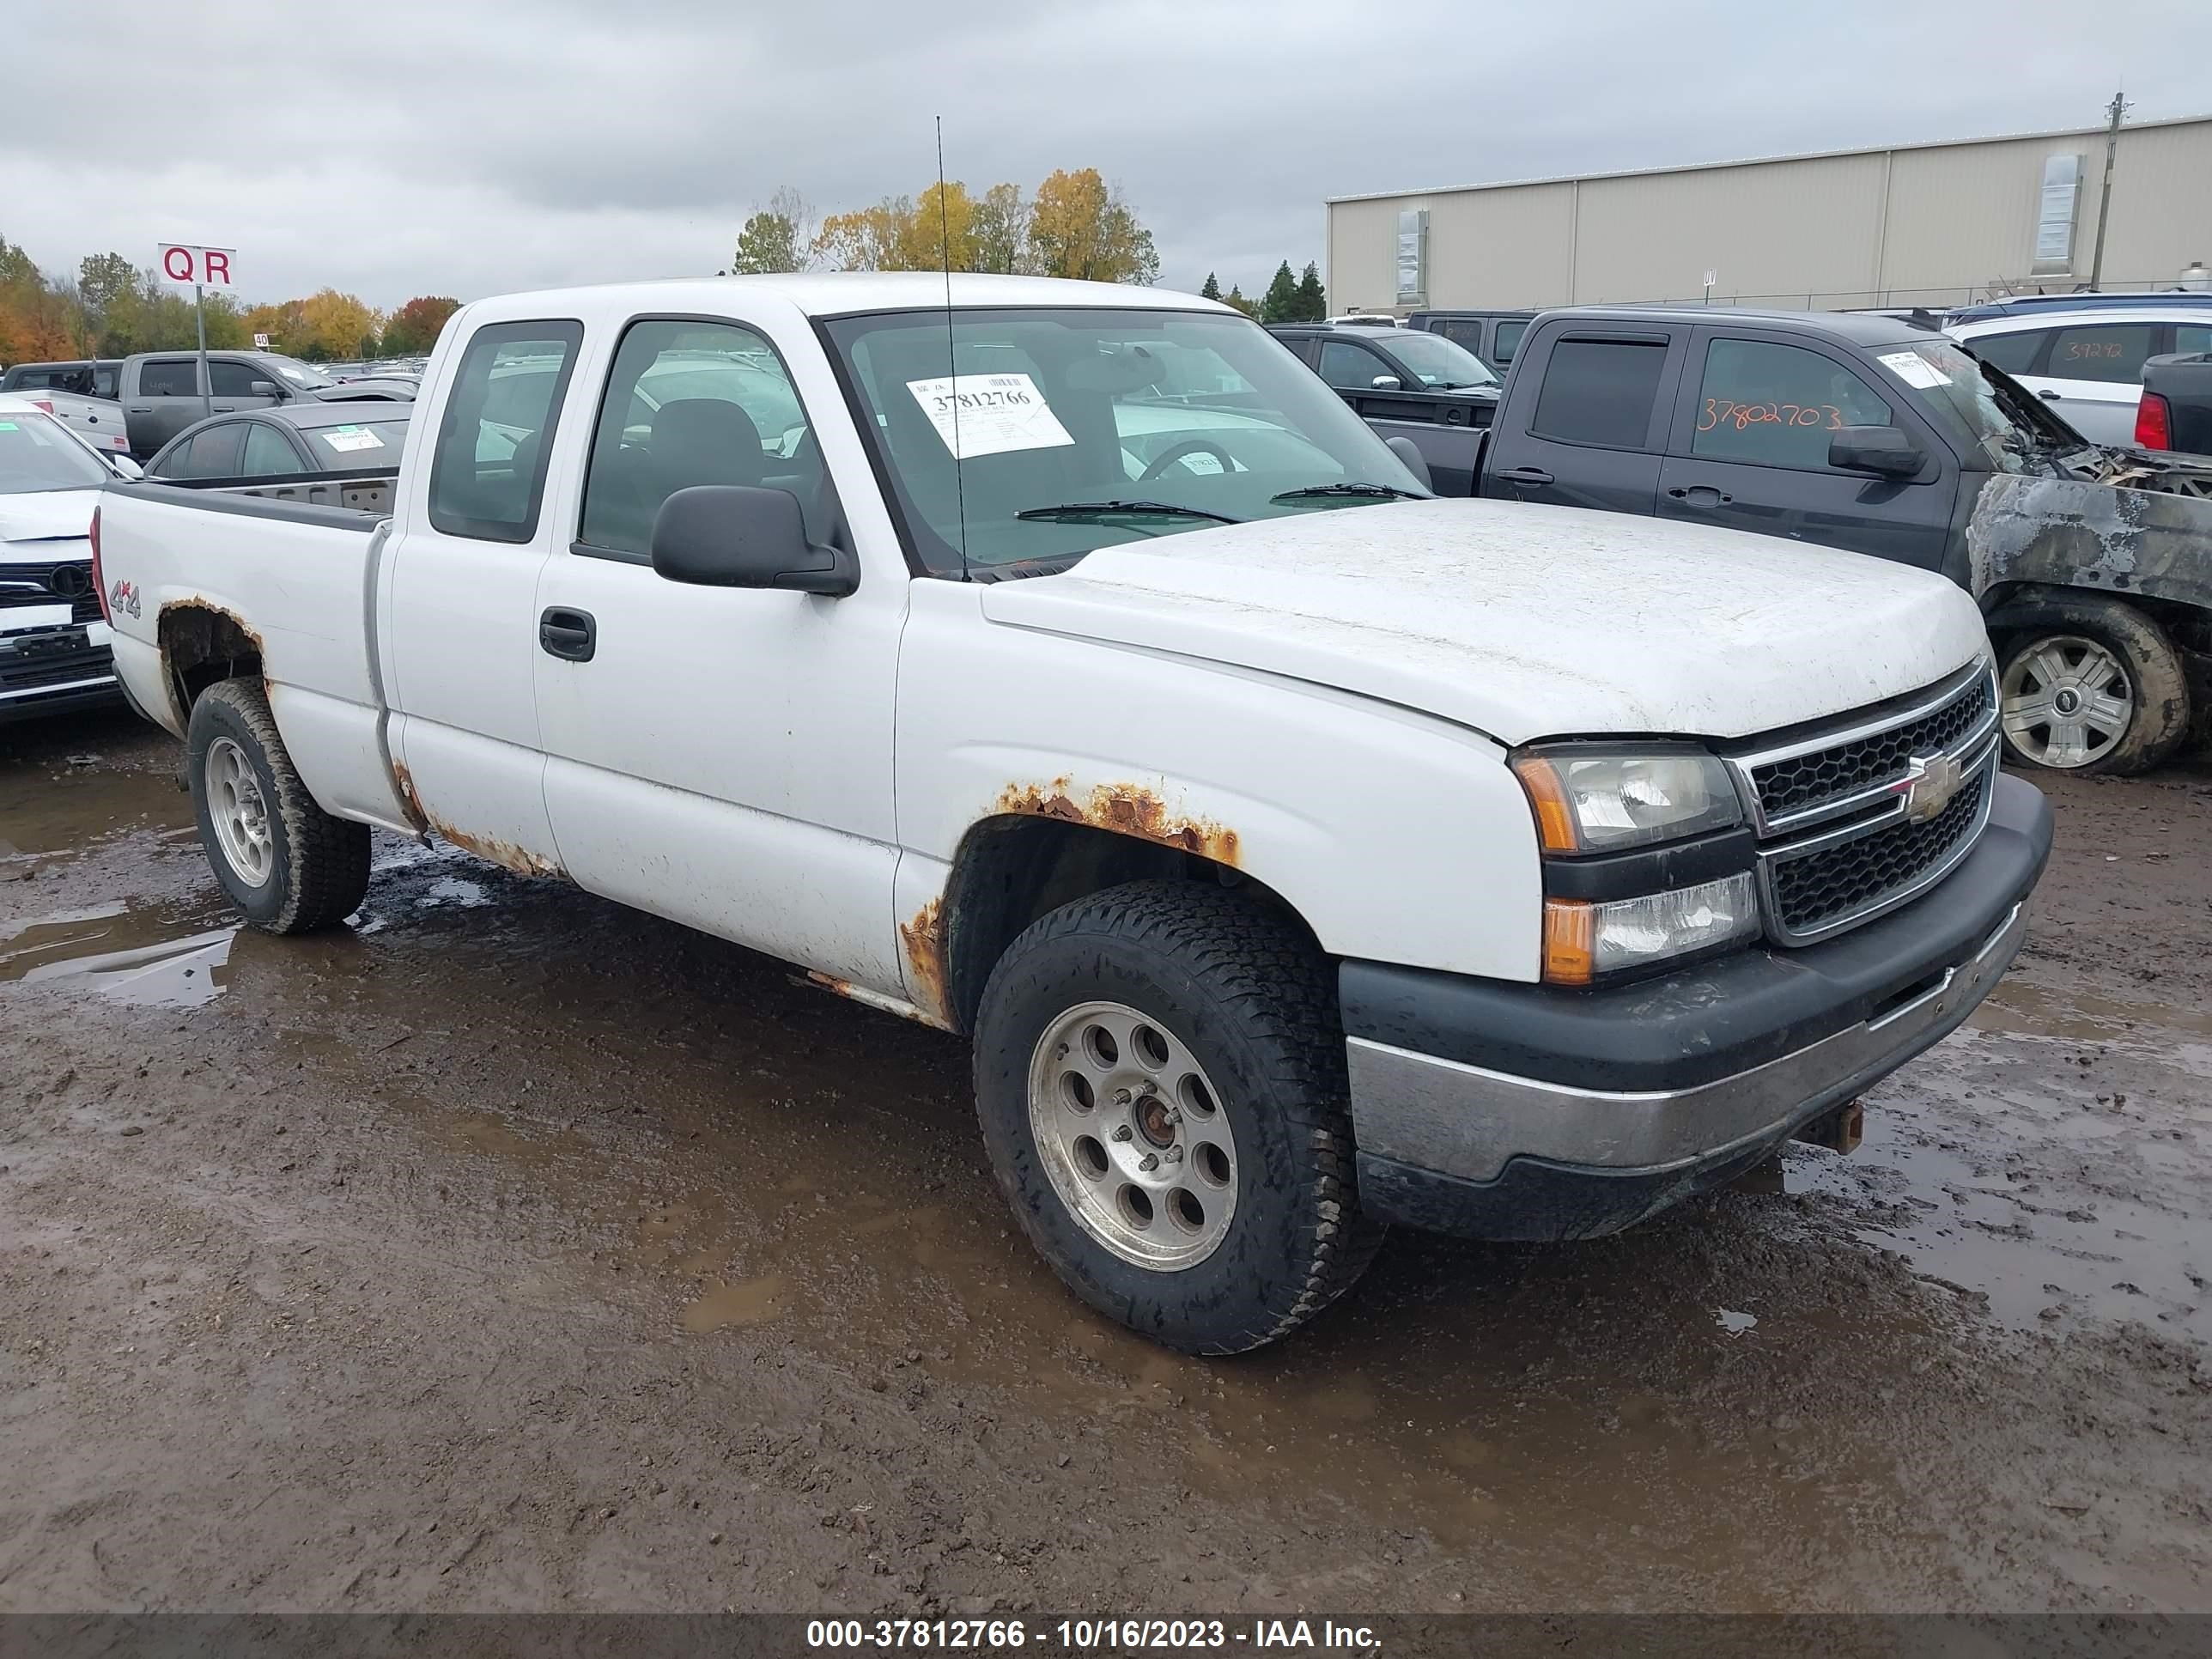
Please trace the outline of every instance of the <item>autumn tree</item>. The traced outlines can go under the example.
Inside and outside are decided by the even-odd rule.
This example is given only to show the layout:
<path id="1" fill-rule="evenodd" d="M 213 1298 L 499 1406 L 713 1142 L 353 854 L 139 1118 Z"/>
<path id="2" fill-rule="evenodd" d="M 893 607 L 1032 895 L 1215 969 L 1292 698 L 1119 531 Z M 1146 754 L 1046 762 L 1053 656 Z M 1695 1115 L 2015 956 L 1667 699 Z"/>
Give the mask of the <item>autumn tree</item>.
<path id="1" fill-rule="evenodd" d="M 886 198 L 872 207 L 826 216 L 811 246 L 813 255 L 835 269 L 848 270 L 900 270 L 912 268 L 904 263 L 915 239 L 915 206 L 911 197 Z"/>
<path id="2" fill-rule="evenodd" d="M 1200 297 L 1212 301 L 1219 301 L 1222 297 L 1215 274 L 1210 270 L 1200 290 Z"/>
<path id="3" fill-rule="evenodd" d="M 1223 298 L 1223 303 L 1257 320 L 1261 313 L 1260 306 L 1243 295 L 1239 286 L 1232 284 L 1231 289 Z"/>
<path id="4" fill-rule="evenodd" d="M 1312 322 L 1324 321 L 1328 314 L 1326 294 L 1316 263 L 1310 262 L 1304 267 L 1296 289 L 1297 320 Z"/>
<path id="5" fill-rule="evenodd" d="M 386 320 L 381 342 L 382 354 L 392 356 L 412 356 L 426 355 L 433 349 L 447 319 L 459 309 L 459 301 L 448 296 L 422 295 L 411 299 L 395 309 Z"/>
<path id="6" fill-rule="evenodd" d="M 1158 262 L 1152 239 L 1117 190 L 1109 187 L 1095 167 L 1072 172 L 1055 170 L 1038 186 L 1030 211 L 1030 244 L 1036 270 L 1044 275 L 1098 281 L 1149 283 L 1157 278 Z"/>

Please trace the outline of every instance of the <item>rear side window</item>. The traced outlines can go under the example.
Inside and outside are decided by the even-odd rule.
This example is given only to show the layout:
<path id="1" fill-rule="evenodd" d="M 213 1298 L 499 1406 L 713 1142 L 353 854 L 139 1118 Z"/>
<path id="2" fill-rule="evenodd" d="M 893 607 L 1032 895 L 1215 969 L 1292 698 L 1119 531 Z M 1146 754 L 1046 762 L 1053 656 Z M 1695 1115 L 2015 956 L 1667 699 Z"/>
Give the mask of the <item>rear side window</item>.
<path id="1" fill-rule="evenodd" d="M 1850 370 L 1818 352 L 1777 343 L 1721 338 L 1709 342 L 1691 451 L 1700 457 L 1824 471 L 1832 432 L 1845 427 L 1889 426 L 1893 419 L 1889 405 Z"/>
<path id="2" fill-rule="evenodd" d="M 1492 367 L 1501 369 L 1513 360 L 1520 342 L 1528 325 L 1526 320 L 1499 321 L 1497 325 L 1492 352 Z"/>
<path id="3" fill-rule="evenodd" d="M 428 491 L 428 519 L 441 533 L 486 540 L 526 544 L 535 536 L 554 428 L 582 335 L 581 323 L 567 319 L 487 325 L 474 332 L 455 373 L 437 437 Z"/>
<path id="4" fill-rule="evenodd" d="M 147 397 L 198 396 L 198 391 L 194 361 L 187 359 L 150 362 L 141 367 L 140 395 Z"/>
<path id="5" fill-rule="evenodd" d="M 2053 378 L 2130 384 L 2140 384 L 2143 362 L 2152 353 L 2154 324 L 2094 325 L 2057 331 L 2045 374 Z"/>
<path id="6" fill-rule="evenodd" d="M 209 427 L 178 447 L 159 471 L 157 476 L 182 478 L 235 477 L 242 474 L 243 422 L 229 422 Z"/>
<path id="7" fill-rule="evenodd" d="M 297 472 L 302 465 L 289 442 L 278 430 L 264 422 L 248 423 L 240 474 L 246 477 L 283 476 Z"/>
<path id="8" fill-rule="evenodd" d="M 1539 436 L 1565 442 L 1618 448 L 1644 449 L 1668 350 L 1665 342 L 1569 339 L 1558 342 L 1547 362 L 1531 431 Z"/>
<path id="9" fill-rule="evenodd" d="M 2007 333 L 1994 333 L 1978 337 L 1967 342 L 1973 352 L 1984 362 L 2005 373 L 2016 375 L 2028 373 L 2043 343 L 2050 337 L 2048 330 L 2022 330 Z"/>

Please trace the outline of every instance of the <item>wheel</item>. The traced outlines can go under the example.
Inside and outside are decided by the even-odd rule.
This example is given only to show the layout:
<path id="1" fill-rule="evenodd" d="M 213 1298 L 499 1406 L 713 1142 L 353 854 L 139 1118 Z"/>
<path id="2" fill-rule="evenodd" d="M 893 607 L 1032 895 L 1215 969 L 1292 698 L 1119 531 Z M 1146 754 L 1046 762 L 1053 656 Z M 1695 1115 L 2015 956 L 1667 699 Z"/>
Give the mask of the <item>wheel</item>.
<path id="1" fill-rule="evenodd" d="M 185 768 L 202 842 L 221 885 L 252 926 L 273 933 L 301 933 L 338 922 L 359 907 L 368 885 L 370 850 L 368 826 L 331 817 L 316 805 L 291 763 L 258 682 L 240 678 L 221 681 L 195 702 L 187 727 Z"/>
<path id="2" fill-rule="evenodd" d="M 1359 1212 L 1341 1033 L 1328 964 L 1283 924 L 1225 889 L 1146 881 L 1112 889 L 1054 911 L 1023 933 L 993 969 L 976 1019 L 975 1082 L 982 1131 L 995 1175 L 1026 1234 L 1065 1282 L 1092 1307 L 1174 1349 L 1207 1355 L 1243 1352 L 1281 1337 L 1320 1311 L 1358 1279 L 1384 1232 Z"/>
<path id="3" fill-rule="evenodd" d="M 2157 765 L 2181 743 L 2190 726 L 2190 696 L 2181 659 L 2158 624 L 2128 605 L 2094 599 L 2069 600 L 2050 606 L 2051 620 L 2009 635 L 2004 645 L 1999 685 L 2002 738 L 2008 757 L 2027 765 L 2083 773 L 2130 774 Z"/>

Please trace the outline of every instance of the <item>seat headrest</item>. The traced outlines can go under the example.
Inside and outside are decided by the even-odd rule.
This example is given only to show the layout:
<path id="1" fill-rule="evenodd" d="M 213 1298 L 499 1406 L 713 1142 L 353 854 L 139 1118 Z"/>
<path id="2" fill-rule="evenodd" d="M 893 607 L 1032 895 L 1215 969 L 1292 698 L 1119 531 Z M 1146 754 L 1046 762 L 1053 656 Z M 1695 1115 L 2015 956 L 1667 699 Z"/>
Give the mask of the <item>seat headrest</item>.
<path id="1" fill-rule="evenodd" d="M 665 478 L 681 477 L 685 486 L 704 484 L 758 485 L 766 474 L 760 433 L 745 410 L 733 402 L 713 398 L 674 399 L 660 406 L 653 421 L 648 448 L 653 465 Z"/>

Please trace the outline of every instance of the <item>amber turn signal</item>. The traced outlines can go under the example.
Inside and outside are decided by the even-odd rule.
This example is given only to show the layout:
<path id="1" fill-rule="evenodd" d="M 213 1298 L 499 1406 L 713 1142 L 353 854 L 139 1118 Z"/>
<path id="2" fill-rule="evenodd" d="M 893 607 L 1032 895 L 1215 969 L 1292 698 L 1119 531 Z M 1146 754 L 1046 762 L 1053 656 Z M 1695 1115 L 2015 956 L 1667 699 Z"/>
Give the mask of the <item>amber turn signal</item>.
<path id="1" fill-rule="evenodd" d="M 1551 854 L 1571 854 L 1580 850 L 1576 819 L 1558 769 L 1546 757 L 1523 754 L 1511 762 L 1534 811 L 1542 849 Z"/>
<path id="2" fill-rule="evenodd" d="M 1588 902 L 1547 899 L 1544 906 L 1542 977 L 1547 983 L 1587 987 L 1593 980 L 1595 963 L 1595 907 Z"/>

